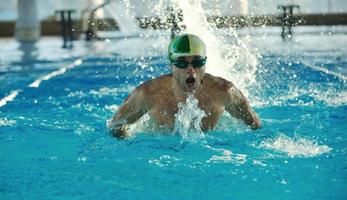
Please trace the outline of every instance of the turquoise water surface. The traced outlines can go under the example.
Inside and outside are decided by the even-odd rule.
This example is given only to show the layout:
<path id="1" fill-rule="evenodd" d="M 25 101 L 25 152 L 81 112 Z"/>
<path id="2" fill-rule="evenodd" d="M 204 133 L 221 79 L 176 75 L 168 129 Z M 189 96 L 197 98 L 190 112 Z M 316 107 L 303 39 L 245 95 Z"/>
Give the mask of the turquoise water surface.
<path id="1" fill-rule="evenodd" d="M 35 45 L 20 45 L 12 40 L 1 40 L 0 61 L 0 199 L 289 199 L 347 199 L 347 116 L 347 88 L 346 84 L 347 70 L 347 35 L 304 34 L 295 36 L 296 40 L 285 43 L 276 35 L 266 37 L 254 36 L 249 45 L 257 57 L 256 71 L 252 76 L 253 82 L 241 88 L 247 95 L 253 107 L 263 121 L 263 128 L 254 132 L 227 114 L 223 116 L 216 129 L 198 137 L 193 130 L 180 130 L 187 134 L 161 134 L 150 129 L 146 117 L 132 127 L 133 137 L 121 142 L 108 134 L 107 122 L 132 90 L 140 83 L 169 72 L 165 49 L 169 41 L 166 35 L 154 38 L 88 42 L 78 41 L 72 50 L 60 49 L 61 42 L 59 38 L 44 38 Z"/>

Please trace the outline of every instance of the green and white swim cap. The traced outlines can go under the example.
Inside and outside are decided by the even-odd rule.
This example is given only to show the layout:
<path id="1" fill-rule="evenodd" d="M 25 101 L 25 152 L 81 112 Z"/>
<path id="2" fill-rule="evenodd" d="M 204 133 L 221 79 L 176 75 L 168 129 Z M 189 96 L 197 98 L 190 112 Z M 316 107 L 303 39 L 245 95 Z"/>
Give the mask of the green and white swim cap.
<path id="1" fill-rule="evenodd" d="M 183 56 L 189 56 L 198 55 L 202 57 L 206 57 L 206 47 L 204 43 L 198 36 L 191 34 L 185 34 L 177 36 L 173 39 L 169 45 L 168 50 L 168 55 L 170 60 L 172 61 L 177 59 L 178 57 Z"/>

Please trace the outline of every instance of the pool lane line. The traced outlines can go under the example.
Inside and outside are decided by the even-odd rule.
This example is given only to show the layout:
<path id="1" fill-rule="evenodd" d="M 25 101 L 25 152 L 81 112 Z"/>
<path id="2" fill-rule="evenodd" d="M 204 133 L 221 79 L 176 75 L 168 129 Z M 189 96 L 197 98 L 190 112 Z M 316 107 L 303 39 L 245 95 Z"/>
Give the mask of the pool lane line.
<path id="1" fill-rule="evenodd" d="M 343 74 L 332 71 L 329 70 L 323 67 L 317 66 L 313 64 L 308 63 L 307 61 L 301 60 L 300 59 L 301 63 L 302 63 L 306 66 L 316 71 L 319 71 L 324 73 L 330 75 L 334 76 L 345 82 L 347 81 L 347 76 L 343 75 Z"/>
<path id="2" fill-rule="evenodd" d="M 65 67 L 61 68 L 58 70 L 52 72 L 36 80 L 27 86 L 27 87 L 34 88 L 38 88 L 43 80 L 44 81 L 45 81 L 50 79 L 56 76 L 64 74 L 67 70 L 73 68 L 82 64 L 82 59 L 77 59 L 72 63 Z M 12 90 L 10 94 L 1 99 L 0 100 L 0 107 L 2 107 L 6 105 L 9 102 L 13 101 L 20 92 L 22 92 L 21 88 L 16 90 Z"/>
<path id="3" fill-rule="evenodd" d="M 4 98 L 0 100 L 0 107 L 1 107 L 7 104 L 7 102 L 10 102 L 14 100 L 15 98 L 22 90 L 18 90 L 20 89 L 12 91 L 9 95 L 4 97 Z"/>
<path id="4" fill-rule="evenodd" d="M 82 64 L 82 59 L 77 59 L 71 64 L 65 67 L 61 68 L 58 70 L 52 72 L 36 80 L 30 84 L 29 83 L 28 87 L 32 87 L 35 88 L 39 87 L 42 81 L 45 81 L 51 79 L 53 77 L 64 74 L 67 70 L 75 67 Z"/>

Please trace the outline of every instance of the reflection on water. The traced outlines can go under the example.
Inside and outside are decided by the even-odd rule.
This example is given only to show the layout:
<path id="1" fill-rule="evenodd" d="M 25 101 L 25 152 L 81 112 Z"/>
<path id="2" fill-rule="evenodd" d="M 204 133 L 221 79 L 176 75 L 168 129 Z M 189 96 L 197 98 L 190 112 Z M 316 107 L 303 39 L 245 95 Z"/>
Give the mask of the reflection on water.
<path id="1" fill-rule="evenodd" d="M 37 58 L 38 52 L 37 52 L 38 50 L 36 46 L 36 42 L 20 42 L 19 47 L 18 49 L 22 52 L 21 61 L 24 63 L 30 62 L 34 62 Z"/>

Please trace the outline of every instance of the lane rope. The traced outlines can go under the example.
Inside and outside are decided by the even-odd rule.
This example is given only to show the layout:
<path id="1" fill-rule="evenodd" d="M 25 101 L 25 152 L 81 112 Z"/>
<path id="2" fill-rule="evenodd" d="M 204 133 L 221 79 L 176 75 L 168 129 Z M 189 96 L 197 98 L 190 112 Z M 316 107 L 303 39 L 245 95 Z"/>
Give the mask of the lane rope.
<path id="1" fill-rule="evenodd" d="M 38 88 L 42 82 L 42 81 L 46 81 L 56 76 L 62 75 L 63 74 L 69 69 L 71 69 L 82 64 L 82 59 L 77 59 L 72 63 L 68 65 L 50 73 L 43 76 L 37 79 L 28 85 L 27 87 L 34 88 Z M 21 94 L 22 90 L 20 89 L 16 89 L 18 90 L 12 90 L 10 94 L 0 99 L 0 107 L 2 107 L 6 105 L 9 102 L 13 101 L 20 92 Z"/>

